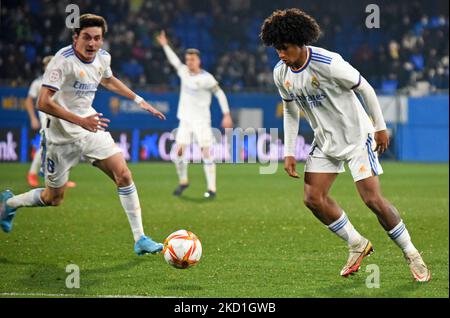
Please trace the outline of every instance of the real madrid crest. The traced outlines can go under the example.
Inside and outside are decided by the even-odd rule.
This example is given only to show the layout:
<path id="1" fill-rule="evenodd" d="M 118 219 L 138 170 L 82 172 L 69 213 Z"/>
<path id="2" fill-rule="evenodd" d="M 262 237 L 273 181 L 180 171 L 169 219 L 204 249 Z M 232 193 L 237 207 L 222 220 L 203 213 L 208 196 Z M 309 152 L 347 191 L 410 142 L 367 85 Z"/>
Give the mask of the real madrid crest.
<path id="1" fill-rule="evenodd" d="M 320 83 L 316 76 L 313 76 L 311 80 L 311 84 L 313 87 L 317 89 L 320 88 Z"/>

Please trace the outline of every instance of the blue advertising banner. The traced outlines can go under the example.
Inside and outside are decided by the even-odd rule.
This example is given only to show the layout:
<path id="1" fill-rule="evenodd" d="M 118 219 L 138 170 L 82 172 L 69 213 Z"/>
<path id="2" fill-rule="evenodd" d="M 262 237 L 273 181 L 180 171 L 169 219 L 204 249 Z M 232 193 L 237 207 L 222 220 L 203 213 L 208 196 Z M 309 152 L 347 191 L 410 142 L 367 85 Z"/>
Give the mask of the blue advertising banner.
<path id="1" fill-rule="evenodd" d="M 167 120 L 162 121 L 145 112 L 136 104 L 105 90 L 99 90 L 94 101 L 94 108 L 112 121 L 109 130 L 118 144 L 123 150 L 126 159 L 133 162 L 160 160 L 168 160 L 174 143 L 172 131 L 179 125 L 176 114 L 179 95 L 175 92 L 162 94 L 137 91 L 141 96 L 166 115 Z M 380 102 L 391 133 L 392 144 L 389 150 L 382 158 L 412 161 L 448 161 L 449 142 L 448 137 L 448 94 L 413 98 L 409 97 L 380 97 Z M 0 87 L 0 161 L 12 161 L 27 162 L 32 158 L 39 144 L 39 134 L 30 130 L 28 117 L 24 105 L 27 89 L 23 88 Z M 278 94 L 246 93 L 227 94 L 233 118 L 242 110 L 247 110 L 247 118 L 260 114 L 259 125 L 267 129 L 274 128 L 279 130 L 278 148 L 282 150 L 283 124 L 283 108 Z M 226 156 L 233 154 L 232 161 L 237 163 L 240 159 L 265 158 L 264 150 L 258 149 L 258 139 L 265 138 L 261 133 L 256 137 L 251 135 L 242 141 L 242 145 L 228 141 L 224 144 L 224 136 L 216 144 L 216 151 L 223 162 L 230 159 Z M 305 160 L 308 148 L 313 138 L 312 130 L 303 117 L 300 122 L 300 131 L 296 156 L 298 160 Z M 222 115 L 217 101 L 213 99 L 211 110 L 213 127 L 220 127 Z M 238 127 L 242 124 L 238 116 L 234 120 Z M 192 152 L 194 157 L 199 153 L 193 146 Z M 272 155 L 282 159 L 282 152 Z M 248 112 L 254 108 L 255 113 Z M 226 133 L 222 129 L 220 134 Z"/>

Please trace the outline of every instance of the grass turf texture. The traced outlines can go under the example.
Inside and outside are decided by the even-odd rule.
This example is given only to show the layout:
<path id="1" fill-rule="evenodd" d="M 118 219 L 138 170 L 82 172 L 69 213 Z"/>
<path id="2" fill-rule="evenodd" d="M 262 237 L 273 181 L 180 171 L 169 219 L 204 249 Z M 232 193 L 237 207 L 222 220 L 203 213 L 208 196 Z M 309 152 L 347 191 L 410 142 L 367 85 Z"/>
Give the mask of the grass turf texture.
<path id="1" fill-rule="evenodd" d="M 448 164 L 413 164 L 388 162 L 383 164 L 385 173 L 381 178 L 384 195 L 397 206 L 417 248 L 424 252 L 423 256 L 434 274 L 429 284 L 415 284 L 401 252 L 387 236 L 372 213 L 367 209 L 359 198 L 349 173 L 342 174 L 333 186 L 331 194 L 345 210 L 355 227 L 374 243 L 375 253 L 364 261 L 359 273 L 346 279 L 338 275 L 347 258 L 347 249 L 344 243 L 323 226 L 302 204 L 303 181 L 288 178 L 280 165 L 275 175 L 259 175 L 258 165 L 218 165 L 218 195 L 216 201 L 205 201 L 202 197 L 205 187 L 202 165 L 189 165 L 191 186 L 180 199 L 171 194 L 177 183 L 174 165 L 157 163 L 130 165 L 140 196 L 146 233 L 161 242 L 172 232 L 179 229 L 191 230 L 201 238 L 204 256 L 196 267 L 186 270 L 177 270 L 166 264 L 161 254 L 138 257 L 133 252 L 132 236 L 126 216 L 122 209 L 113 183 L 98 170 L 83 163 L 72 170 L 71 179 L 79 183 L 77 188 L 67 190 L 64 204 L 56 208 L 32 208 L 19 210 L 12 233 L 6 234 L 0 231 L 0 297 L 13 293 L 25 296 L 59 294 L 78 296 L 95 295 L 122 295 L 196 297 L 448 297 L 449 217 Z M 17 164 L 0 164 L 0 189 L 10 188 L 17 194 L 27 190 L 25 177 L 28 166 Z M 69 289 L 65 287 L 66 274 L 65 269 L 68 264 L 77 264 L 80 268 L 80 289 Z M 367 264 L 377 264 L 380 269 L 380 288 L 367 288 L 365 282 L 370 273 L 364 271 Z"/>

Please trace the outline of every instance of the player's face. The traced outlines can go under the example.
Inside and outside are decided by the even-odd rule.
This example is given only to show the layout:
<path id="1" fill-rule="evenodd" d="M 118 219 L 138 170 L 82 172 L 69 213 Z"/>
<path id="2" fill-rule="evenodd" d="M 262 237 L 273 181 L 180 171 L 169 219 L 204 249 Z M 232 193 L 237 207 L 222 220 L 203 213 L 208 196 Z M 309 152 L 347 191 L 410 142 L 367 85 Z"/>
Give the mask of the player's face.
<path id="1" fill-rule="evenodd" d="M 74 37 L 74 44 L 75 50 L 81 57 L 83 59 L 87 61 L 91 61 L 94 59 L 97 52 L 103 44 L 103 40 L 102 29 L 99 27 L 88 27 L 81 30 L 79 35 L 75 34 Z"/>
<path id="2" fill-rule="evenodd" d="M 276 50 L 280 59 L 288 66 L 295 67 L 300 67 L 299 62 L 301 54 L 301 47 L 291 44 L 285 44 L 281 47 L 276 49 Z"/>
<path id="3" fill-rule="evenodd" d="M 185 62 L 190 72 L 198 72 L 200 69 L 201 61 L 198 55 L 194 54 L 186 54 L 185 57 Z"/>

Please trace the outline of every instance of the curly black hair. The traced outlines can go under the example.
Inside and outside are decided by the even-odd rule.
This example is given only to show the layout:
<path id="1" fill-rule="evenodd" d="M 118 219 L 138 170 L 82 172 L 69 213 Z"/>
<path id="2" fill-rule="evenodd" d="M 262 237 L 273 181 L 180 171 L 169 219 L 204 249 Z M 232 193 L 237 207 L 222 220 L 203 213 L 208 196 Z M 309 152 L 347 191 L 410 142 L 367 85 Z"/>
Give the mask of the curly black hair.
<path id="1" fill-rule="evenodd" d="M 314 18 L 310 16 L 303 11 L 297 8 L 292 8 L 288 9 L 275 11 L 267 18 L 265 20 L 261 28 L 260 38 L 266 46 L 272 46 L 278 49 L 285 49 L 284 45 L 288 43 L 300 46 L 308 45 L 316 41 L 319 37 L 321 33 L 320 27 Z"/>

